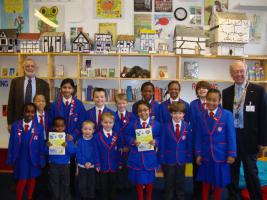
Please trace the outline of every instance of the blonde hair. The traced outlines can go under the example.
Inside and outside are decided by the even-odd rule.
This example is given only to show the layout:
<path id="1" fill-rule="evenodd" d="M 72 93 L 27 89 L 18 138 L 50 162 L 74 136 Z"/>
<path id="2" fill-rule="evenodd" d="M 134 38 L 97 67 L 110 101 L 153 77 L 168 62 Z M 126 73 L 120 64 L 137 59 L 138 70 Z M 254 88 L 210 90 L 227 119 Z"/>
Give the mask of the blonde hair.
<path id="1" fill-rule="evenodd" d="M 89 125 L 93 127 L 94 130 L 95 125 L 92 121 L 88 120 L 84 121 L 82 124 L 82 128 L 87 125 Z"/>
<path id="2" fill-rule="evenodd" d="M 128 102 L 127 97 L 128 96 L 124 93 L 119 93 L 115 95 L 115 103 L 118 103 L 119 100 L 122 100 Z"/>
<path id="3" fill-rule="evenodd" d="M 107 113 L 103 113 L 101 117 L 101 121 L 103 121 L 105 118 L 112 119 L 114 123 L 115 119 L 114 115 L 113 115 L 109 112 L 105 112 Z"/>

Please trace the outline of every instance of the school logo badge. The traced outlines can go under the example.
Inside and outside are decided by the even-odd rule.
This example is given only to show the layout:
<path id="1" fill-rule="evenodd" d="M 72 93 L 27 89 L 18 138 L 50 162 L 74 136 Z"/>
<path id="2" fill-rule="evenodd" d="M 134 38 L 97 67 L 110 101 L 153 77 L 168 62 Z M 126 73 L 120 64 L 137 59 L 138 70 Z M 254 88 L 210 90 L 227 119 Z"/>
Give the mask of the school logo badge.
<path id="1" fill-rule="evenodd" d="M 218 129 L 218 132 L 220 132 L 222 131 L 222 127 L 218 127 L 217 131 Z"/>
<path id="2" fill-rule="evenodd" d="M 185 140 L 186 138 L 185 134 L 183 137 L 182 135 L 182 140 Z"/>
<path id="3" fill-rule="evenodd" d="M 74 119 L 74 122 L 77 122 L 78 120 L 78 118 L 76 116 Z"/>

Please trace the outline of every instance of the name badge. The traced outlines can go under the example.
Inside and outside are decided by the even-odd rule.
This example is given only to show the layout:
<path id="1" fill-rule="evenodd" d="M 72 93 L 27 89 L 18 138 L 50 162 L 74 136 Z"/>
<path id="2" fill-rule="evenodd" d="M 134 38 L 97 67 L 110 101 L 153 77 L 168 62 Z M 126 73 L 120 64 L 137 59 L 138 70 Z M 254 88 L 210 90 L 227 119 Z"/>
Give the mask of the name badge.
<path id="1" fill-rule="evenodd" d="M 255 112 L 255 105 L 251 105 L 251 101 L 250 104 L 246 106 L 246 112 Z"/>

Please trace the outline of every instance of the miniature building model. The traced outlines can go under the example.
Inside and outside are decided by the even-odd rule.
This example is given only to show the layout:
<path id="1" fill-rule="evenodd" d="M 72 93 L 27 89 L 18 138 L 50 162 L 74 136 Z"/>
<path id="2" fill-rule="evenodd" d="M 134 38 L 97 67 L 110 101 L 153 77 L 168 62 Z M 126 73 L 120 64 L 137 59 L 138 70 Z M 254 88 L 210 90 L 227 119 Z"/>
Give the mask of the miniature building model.
<path id="1" fill-rule="evenodd" d="M 111 50 L 112 42 L 112 35 L 110 34 L 95 34 L 95 52 L 100 53 L 106 53 L 110 51 Z"/>
<path id="2" fill-rule="evenodd" d="M 82 32 L 81 31 L 73 41 L 71 45 L 72 45 L 72 52 L 91 52 L 89 51 L 93 49 L 93 42 L 89 37 L 87 33 Z"/>
<path id="3" fill-rule="evenodd" d="M 198 26 L 194 27 L 190 27 L 181 25 L 176 25 L 174 35 L 174 41 L 173 39 L 174 45 L 174 50 L 176 54 L 201 54 L 201 55 L 205 54 L 205 44 L 206 40 L 203 27 Z"/>
<path id="4" fill-rule="evenodd" d="M 19 46 L 20 48 L 20 52 L 25 53 L 35 53 L 40 52 L 40 39 L 41 33 L 22 33 L 18 35 Z"/>
<path id="5" fill-rule="evenodd" d="M 117 42 L 117 52 L 122 53 L 131 53 L 133 51 L 134 47 L 135 39 L 133 35 L 118 35 Z"/>
<path id="6" fill-rule="evenodd" d="M 140 32 L 140 51 L 143 52 L 148 52 L 155 51 L 155 46 L 156 44 L 155 39 L 156 41 L 157 32 L 158 31 L 154 30 L 141 29 Z"/>
<path id="7" fill-rule="evenodd" d="M 249 36 L 250 22 L 248 18 L 245 13 L 222 12 L 216 12 L 212 15 L 211 20 L 210 39 L 211 53 L 218 55 L 227 55 L 240 56 L 244 55 L 244 45 L 249 42 Z"/>
<path id="8" fill-rule="evenodd" d="M 16 52 L 17 50 L 17 29 L 0 29 L 0 52 Z"/>
<path id="9" fill-rule="evenodd" d="M 66 49 L 65 38 L 65 33 L 63 32 L 44 32 L 41 36 L 42 48 L 42 52 L 54 52 L 58 53 L 62 52 Z"/>

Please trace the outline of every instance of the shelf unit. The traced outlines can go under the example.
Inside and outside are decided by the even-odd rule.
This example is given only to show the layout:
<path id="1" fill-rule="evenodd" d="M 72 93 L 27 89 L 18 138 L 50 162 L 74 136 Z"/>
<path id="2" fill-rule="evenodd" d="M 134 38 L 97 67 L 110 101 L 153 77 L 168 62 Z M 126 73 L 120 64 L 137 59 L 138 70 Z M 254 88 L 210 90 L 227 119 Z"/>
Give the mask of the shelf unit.
<path id="1" fill-rule="evenodd" d="M 0 67 L 2 59 L 12 60 L 13 63 L 17 62 L 17 75 L 22 77 L 23 73 L 22 64 L 26 57 L 31 57 L 36 60 L 36 64 L 43 67 L 39 67 L 39 71 L 42 71 L 42 74 L 38 74 L 39 77 L 47 81 L 52 89 L 55 85 L 57 80 L 61 80 L 67 77 L 73 79 L 77 85 L 77 96 L 80 100 L 82 97 L 82 87 L 89 81 L 95 81 L 107 83 L 115 82 L 116 88 L 119 91 L 124 88 L 125 82 L 129 82 L 136 81 L 141 82 L 145 81 L 158 82 L 168 82 L 174 80 L 186 83 L 199 81 L 194 79 L 183 79 L 183 62 L 188 60 L 191 61 L 198 61 L 203 62 L 203 67 L 207 67 L 205 74 L 200 77 L 199 80 L 204 80 L 217 83 L 231 83 L 233 82 L 230 77 L 228 71 L 228 63 L 235 59 L 243 60 L 247 63 L 260 62 L 264 68 L 265 76 L 263 81 L 251 81 L 263 85 L 267 91 L 267 56 L 252 55 L 245 57 L 228 56 L 200 55 L 177 55 L 172 53 L 166 54 L 142 54 L 138 53 L 124 54 L 115 53 L 103 54 L 81 53 L 0 53 Z M 115 78 L 104 78 L 100 77 L 98 78 L 80 77 L 80 71 L 86 59 L 96 60 L 96 63 L 106 62 L 110 62 L 115 70 Z M 138 65 L 139 60 L 146 64 L 146 68 L 150 71 L 151 78 L 120 78 L 120 73 L 124 65 L 129 63 Z M 54 77 L 54 69 L 57 64 L 63 61 L 66 62 L 70 71 L 62 77 Z M 158 78 L 157 68 L 163 63 L 167 63 L 164 65 L 168 65 L 168 72 L 169 78 L 165 79 Z M 15 76 L 0 76 L 1 79 L 11 79 Z M 224 71 L 220 71 L 219 64 L 227 67 Z M 54 100 L 54 93 L 51 89 L 51 101 Z M 86 104 L 91 104 L 91 102 L 83 101 Z M 210 72 L 211 76 L 209 78 L 207 72 Z M 66 70 L 64 65 L 64 74 Z M 199 68 L 203 68 L 201 64 Z M 43 76 L 44 72 L 47 75 Z M 115 102 L 108 102 L 111 104 Z"/>

